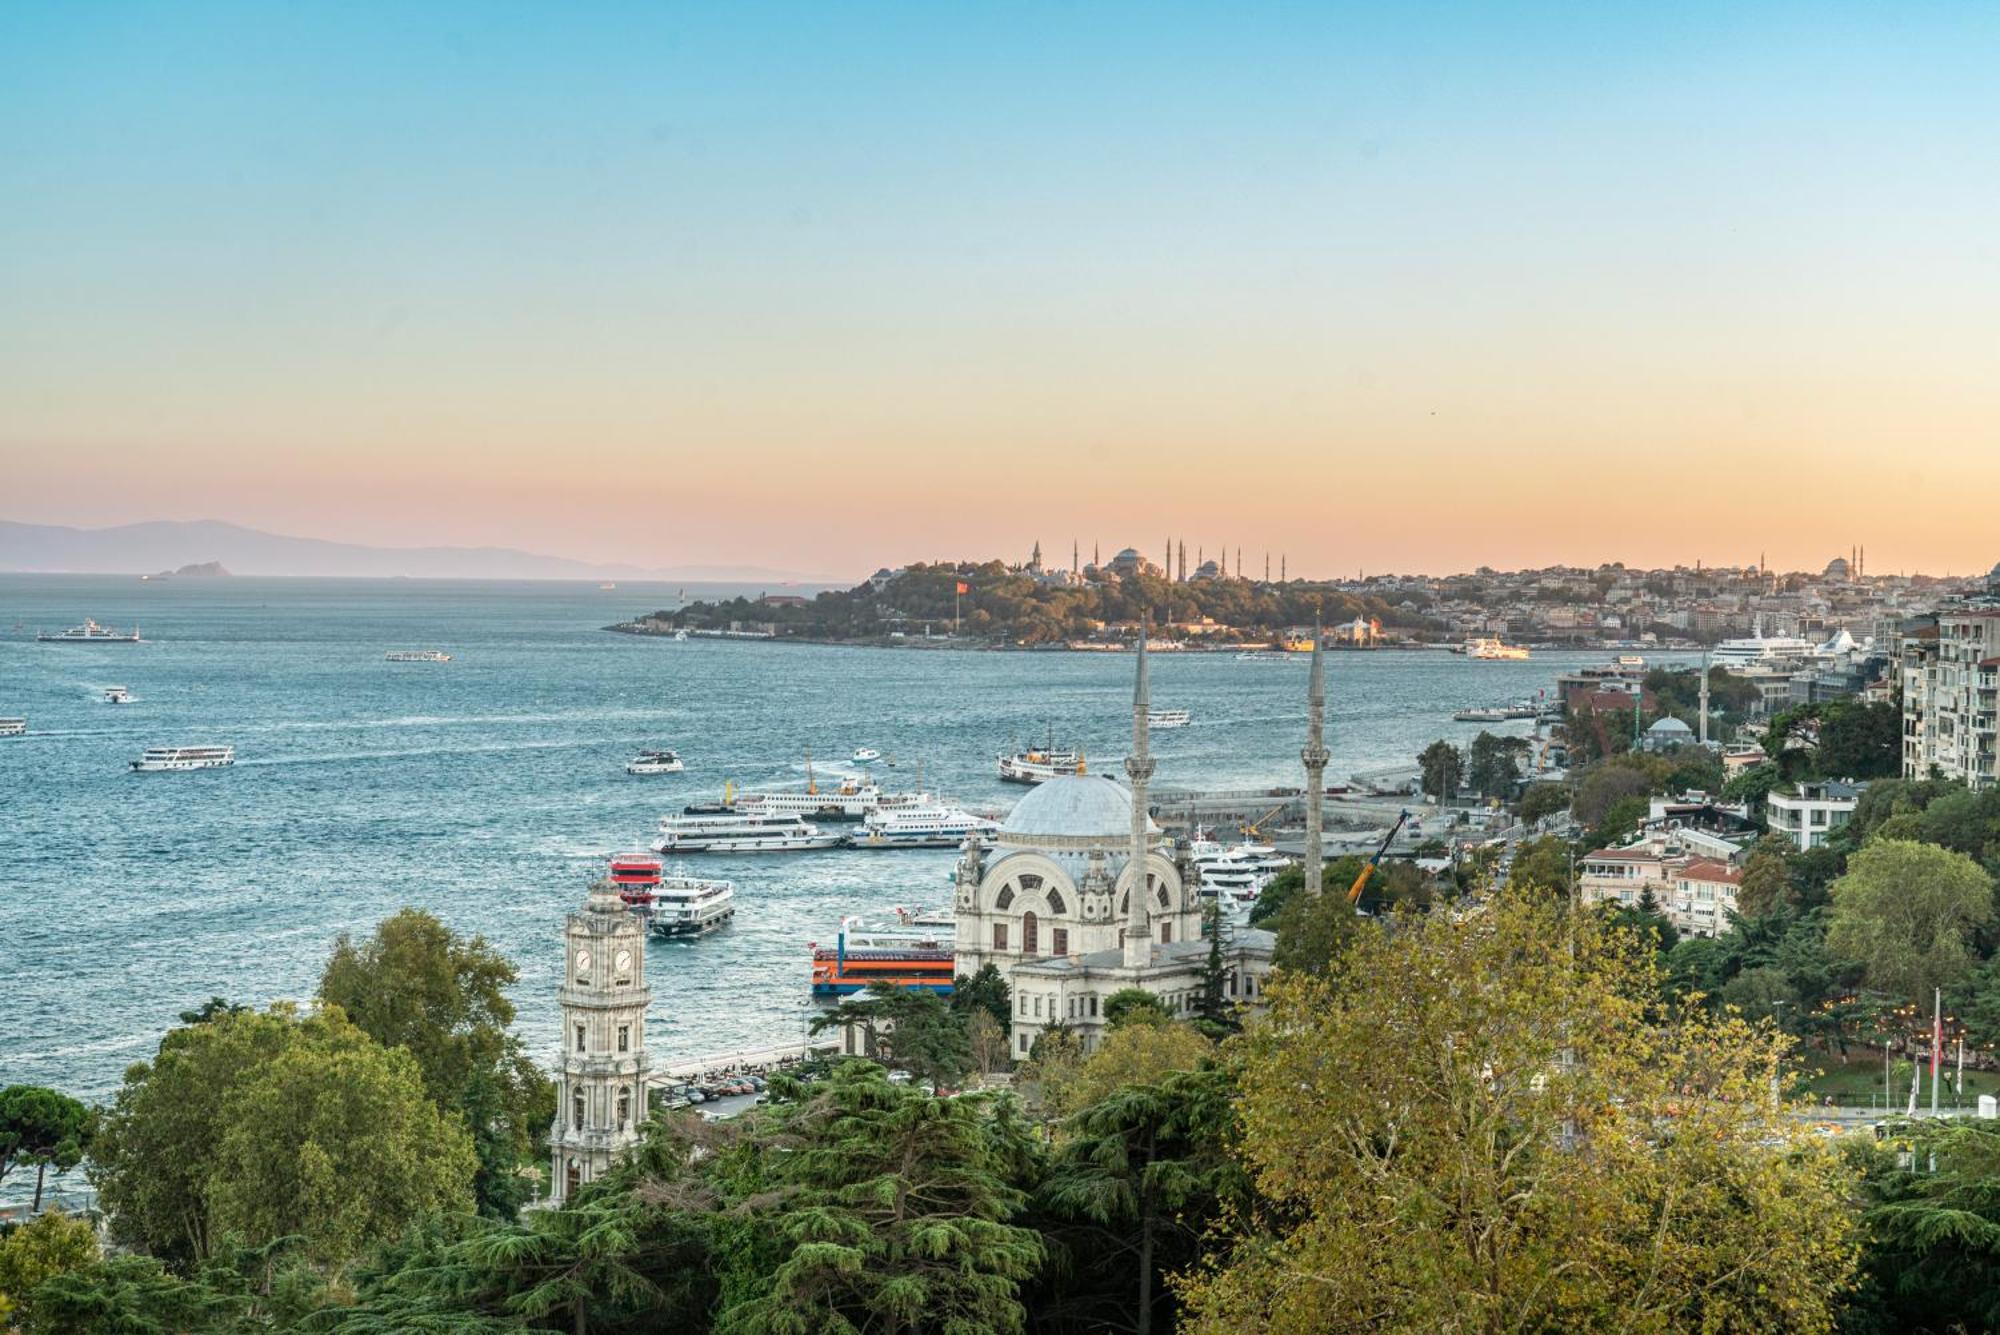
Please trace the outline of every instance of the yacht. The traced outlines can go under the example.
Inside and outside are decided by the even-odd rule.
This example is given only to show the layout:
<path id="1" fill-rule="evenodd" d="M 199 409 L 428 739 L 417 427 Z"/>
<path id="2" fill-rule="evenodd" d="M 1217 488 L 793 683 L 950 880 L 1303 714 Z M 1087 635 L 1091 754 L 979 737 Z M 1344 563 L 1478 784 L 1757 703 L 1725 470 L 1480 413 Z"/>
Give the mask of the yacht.
<path id="1" fill-rule="evenodd" d="M 182 747 L 150 747 L 139 758 L 130 762 L 131 769 L 138 772 L 161 772 L 226 767 L 234 764 L 234 746 L 186 746 Z"/>
<path id="2" fill-rule="evenodd" d="M 1275 650 L 1247 650 L 1236 653 L 1235 658 L 1240 661 L 1259 662 L 1286 662 L 1299 661 L 1287 652 Z"/>
<path id="3" fill-rule="evenodd" d="M 1758 633 L 1750 637 L 1720 641 L 1708 654 L 1710 664 L 1717 667 L 1737 668 L 1779 660 L 1803 659 L 1813 654 L 1816 646 L 1804 638 L 1788 637 L 1766 637 Z"/>
<path id="4" fill-rule="evenodd" d="M 142 643 L 139 630 L 136 625 L 128 632 L 120 632 L 108 627 L 102 626 L 89 618 L 82 625 L 70 628 L 58 633 L 37 633 L 37 641 L 45 643 L 130 644 Z"/>
<path id="5" fill-rule="evenodd" d="M 1150 730 L 1184 728 L 1190 725 L 1191 717 L 1189 710 L 1176 708 L 1148 710 L 1147 725 Z"/>
<path id="6" fill-rule="evenodd" d="M 854 751 L 851 758 L 853 763 L 861 764 L 870 763 L 880 759 L 882 754 L 878 749 L 867 747 L 861 747 Z"/>
<path id="7" fill-rule="evenodd" d="M 1030 748 L 1010 756 L 1001 756 L 998 761 L 998 777 L 1003 782 L 1031 785 L 1044 782 L 1052 778 L 1085 773 L 1085 759 L 1081 751 L 1058 751 L 1051 748 Z"/>
<path id="8" fill-rule="evenodd" d="M 1525 647 L 1508 645 L 1499 639 L 1482 637 L 1469 640 L 1463 646 L 1461 652 L 1470 659 L 1493 661 L 1522 661 L 1530 658 L 1530 651 Z"/>
<path id="9" fill-rule="evenodd" d="M 130 703 L 133 698 L 128 688 L 121 685 L 106 686 L 103 696 L 103 702 L 109 704 L 121 704 Z"/>
<path id="10" fill-rule="evenodd" d="M 670 750 L 644 750 L 626 764 L 626 773 L 634 775 L 653 775 L 683 772 L 685 766 L 676 751 Z"/>
<path id="11" fill-rule="evenodd" d="M 841 834 L 823 831 L 794 814 L 732 812 L 721 814 L 681 814 L 662 817 L 659 837 L 652 846 L 659 853 L 808 851 L 836 847 L 844 838 Z"/>
<path id="12" fill-rule="evenodd" d="M 436 649 L 424 649 L 420 650 L 393 650 L 386 653 L 385 660 L 391 662 L 417 662 L 446 663 L 452 661 L 452 655 Z"/>
<path id="13" fill-rule="evenodd" d="M 943 806 L 921 806 L 871 811 L 864 819 L 862 832 L 853 839 L 855 847 L 878 848 L 904 847 L 915 848 L 957 848 L 968 838 L 988 840 L 998 833 L 998 823 L 955 807 Z"/>
<path id="14" fill-rule="evenodd" d="M 0 719 L 0 737 L 21 736 L 26 732 L 27 719 L 19 717 L 5 717 Z"/>
<path id="15" fill-rule="evenodd" d="M 735 886 L 729 881 L 674 876 L 661 878 L 654 888 L 648 924 L 653 935 L 673 939 L 697 938 L 719 929 L 733 919 Z"/>

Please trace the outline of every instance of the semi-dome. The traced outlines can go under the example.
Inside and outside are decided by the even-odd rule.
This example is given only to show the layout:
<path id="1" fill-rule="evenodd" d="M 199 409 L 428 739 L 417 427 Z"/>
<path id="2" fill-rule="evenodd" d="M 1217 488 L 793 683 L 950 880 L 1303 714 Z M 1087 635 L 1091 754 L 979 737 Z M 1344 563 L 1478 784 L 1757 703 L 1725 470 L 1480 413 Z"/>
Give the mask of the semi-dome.
<path id="1" fill-rule="evenodd" d="M 1031 842 L 1034 838 L 1053 836 L 1114 840 L 1130 838 L 1132 805 L 1129 789 L 1102 775 L 1074 775 L 1048 779 L 1035 787 L 1019 801 L 999 828 L 1001 837 L 1011 843 Z M 1157 829 L 1149 819 L 1148 830 Z"/>

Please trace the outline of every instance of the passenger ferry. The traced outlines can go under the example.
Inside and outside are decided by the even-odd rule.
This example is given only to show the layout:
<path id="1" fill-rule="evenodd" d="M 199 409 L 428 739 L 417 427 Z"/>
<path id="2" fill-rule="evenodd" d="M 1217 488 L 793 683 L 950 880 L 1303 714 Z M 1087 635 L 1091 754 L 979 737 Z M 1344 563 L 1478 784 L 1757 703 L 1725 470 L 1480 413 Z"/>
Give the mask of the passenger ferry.
<path id="1" fill-rule="evenodd" d="M 451 655 L 437 649 L 424 649 L 420 650 L 391 650 L 386 653 L 385 660 L 391 662 L 414 662 L 447 663 L 453 660 Z"/>
<path id="2" fill-rule="evenodd" d="M 683 772 L 685 766 L 674 750 L 645 750 L 626 764 L 626 773 L 634 775 L 653 775 Z"/>
<path id="3" fill-rule="evenodd" d="M 1452 716 L 1455 721 L 1486 723 L 1507 721 L 1512 715 L 1503 707 L 1475 707 L 1456 711 Z"/>
<path id="4" fill-rule="evenodd" d="M 920 988 L 948 996 L 953 989 L 955 957 L 952 923 L 930 926 L 865 927 L 852 920 L 844 920 L 834 947 L 812 946 L 811 990 L 814 997 L 829 998 L 849 995 L 877 985 Z"/>
<path id="5" fill-rule="evenodd" d="M 161 772 L 226 767 L 234 764 L 234 746 L 187 746 L 183 747 L 153 747 L 146 750 L 141 757 L 130 762 L 131 769 L 138 772 Z"/>
<path id="6" fill-rule="evenodd" d="M 998 823 L 956 807 L 942 806 L 922 806 L 872 811 L 863 819 L 863 831 L 852 840 L 856 847 L 875 848 L 957 848 L 969 837 L 987 841 L 997 834 Z"/>
<path id="7" fill-rule="evenodd" d="M 1508 645 L 1498 638 L 1475 638 L 1466 642 L 1461 651 L 1465 657 L 1478 660 L 1499 661 L 1527 661 L 1531 656 L 1530 650 L 1525 647 Z"/>
<path id="8" fill-rule="evenodd" d="M 658 855 L 650 851 L 641 850 L 615 855 L 610 861 L 608 878 L 628 905 L 643 911 L 649 910 L 662 877 L 663 861 Z"/>
<path id="9" fill-rule="evenodd" d="M 1183 728 L 1189 726 L 1191 719 L 1190 712 L 1184 708 L 1150 709 L 1147 716 L 1147 725 L 1150 730 Z"/>
<path id="10" fill-rule="evenodd" d="M 1286 662 L 1303 661 L 1284 651 L 1268 650 L 1247 650 L 1238 652 L 1235 656 L 1238 661 L 1259 662 Z"/>
<path id="11" fill-rule="evenodd" d="M 120 685 L 106 686 L 103 696 L 103 702 L 109 704 L 121 704 L 130 703 L 133 697 L 127 687 Z"/>
<path id="12" fill-rule="evenodd" d="M 806 817 L 819 821 L 850 822 L 862 820 L 869 812 L 886 805 L 895 805 L 903 799 L 888 799 L 877 785 L 849 780 L 832 791 L 821 791 L 811 782 L 804 791 L 776 791 L 725 796 L 724 805 L 737 812 Z"/>
<path id="13" fill-rule="evenodd" d="M 0 718 L 0 737 L 22 736 L 26 731 L 27 719 L 19 717 Z"/>
<path id="14" fill-rule="evenodd" d="M 138 626 L 134 626 L 131 631 L 123 633 L 101 625 L 89 618 L 82 625 L 70 628 L 58 633 L 38 633 L 36 640 L 45 643 L 134 644 L 142 642 Z"/>
<path id="15" fill-rule="evenodd" d="M 1038 784 L 1059 776 L 1078 775 L 1086 772 L 1086 762 L 1082 751 L 1058 751 L 1051 748 L 1031 748 L 1009 756 L 1001 756 L 998 761 L 998 777 L 1003 782 L 1031 785 Z"/>
<path id="16" fill-rule="evenodd" d="M 730 881 L 677 877 L 663 877 L 657 887 L 649 918 L 649 927 L 652 935 L 672 939 L 698 938 L 721 928 L 733 920 L 735 888 Z"/>
<path id="17" fill-rule="evenodd" d="M 1722 640 L 1708 654 L 1711 665 L 1727 668 L 1740 668 L 1773 661 L 1787 661 L 1807 658 L 1814 653 L 1816 646 L 1808 640 L 1794 637 L 1766 637 L 1758 633 L 1748 638 Z"/>
<path id="18" fill-rule="evenodd" d="M 731 812 L 722 814 L 684 814 L 662 817 L 659 837 L 652 846 L 659 853 L 808 851 L 836 847 L 845 837 L 838 833 L 822 830 L 793 814 Z"/>

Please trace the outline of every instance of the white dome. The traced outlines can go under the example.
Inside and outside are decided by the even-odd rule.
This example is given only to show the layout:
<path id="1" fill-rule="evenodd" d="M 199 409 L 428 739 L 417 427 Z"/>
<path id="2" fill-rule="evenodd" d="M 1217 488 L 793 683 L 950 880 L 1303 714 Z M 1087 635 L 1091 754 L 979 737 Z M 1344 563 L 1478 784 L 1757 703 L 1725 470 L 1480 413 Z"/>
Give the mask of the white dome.
<path id="1" fill-rule="evenodd" d="M 999 829 L 1002 836 L 1016 836 L 1011 842 L 1025 842 L 1039 836 L 1065 836 L 1113 840 L 1130 838 L 1132 798 L 1127 788 L 1102 775 L 1061 776 L 1040 783 L 1018 802 Z M 1148 830 L 1157 829 L 1149 819 Z"/>

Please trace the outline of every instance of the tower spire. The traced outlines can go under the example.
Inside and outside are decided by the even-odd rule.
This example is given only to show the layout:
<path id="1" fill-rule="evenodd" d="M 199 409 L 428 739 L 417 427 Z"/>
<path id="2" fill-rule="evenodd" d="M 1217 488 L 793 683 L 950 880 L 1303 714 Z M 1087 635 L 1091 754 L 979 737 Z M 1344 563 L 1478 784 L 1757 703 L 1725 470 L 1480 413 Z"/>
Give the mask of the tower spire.
<path id="1" fill-rule="evenodd" d="M 1151 890 L 1148 860 L 1148 782 L 1156 765 L 1150 755 L 1148 720 L 1150 697 L 1147 650 L 1148 620 L 1143 614 L 1139 625 L 1133 703 L 1133 743 L 1124 765 L 1130 786 L 1131 810 L 1130 874 L 1127 897 L 1127 911 L 1123 945 L 1125 967 L 1140 970 L 1150 966 L 1153 940 Z"/>
<path id="2" fill-rule="evenodd" d="M 1304 875 L 1306 891 L 1312 895 L 1320 894 L 1323 874 L 1322 813 L 1324 790 L 1323 776 L 1330 757 L 1323 741 L 1324 706 L 1323 637 L 1321 619 L 1316 615 L 1309 671 L 1307 737 L 1301 754 L 1306 776 Z"/>

